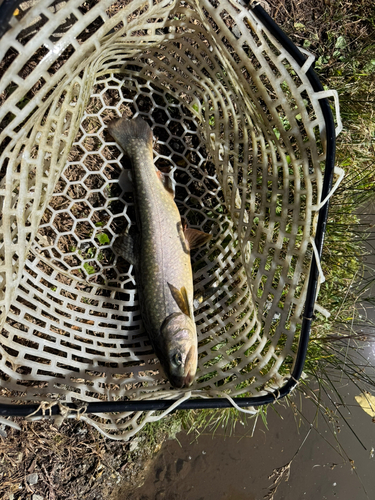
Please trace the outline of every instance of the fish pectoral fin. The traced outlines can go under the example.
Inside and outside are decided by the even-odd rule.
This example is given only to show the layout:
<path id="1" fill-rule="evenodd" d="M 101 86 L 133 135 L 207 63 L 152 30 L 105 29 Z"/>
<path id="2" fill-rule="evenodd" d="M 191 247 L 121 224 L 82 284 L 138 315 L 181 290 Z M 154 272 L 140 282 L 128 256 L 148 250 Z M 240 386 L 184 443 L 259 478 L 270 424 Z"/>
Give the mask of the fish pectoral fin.
<path id="1" fill-rule="evenodd" d="M 188 298 L 186 289 L 187 288 L 183 287 L 179 290 L 175 287 L 169 283 L 168 284 L 168 285 L 174 299 L 181 311 L 181 312 L 190 317 L 190 310 Z"/>
<path id="2" fill-rule="evenodd" d="M 166 190 L 169 193 L 174 197 L 175 195 L 175 187 L 174 182 L 171 176 L 163 173 L 159 170 L 158 169 L 157 174 L 157 175 Z"/>
<path id="3" fill-rule="evenodd" d="M 186 228 L 184 231 L 184 236 L 190 250 L 196 248 L 205 244 L 212 238 L 212 235 L 196 229 L 190 228 Z"/>
<path id="4" fill-rule="evenodd" d="M 212 297 L 215 293 L 219 291 L 223 291 L 223 288 L 219 286 L 214 286 L 202 291 L 197 291 L 194 295 L 193 305 L 195 310 L 200 308 L 202 304 L 202 303 Z"/>
<path id="5" fill-rule="evenodd" d="M 117 237 L 113 244 L 113 250 L 119 255 L 124 258 L 124 259 L 135 267 L 137 266 L 137 262 L 138 260 L 135 252 L 134 245 L 134 238 L 127 232 Z"/>

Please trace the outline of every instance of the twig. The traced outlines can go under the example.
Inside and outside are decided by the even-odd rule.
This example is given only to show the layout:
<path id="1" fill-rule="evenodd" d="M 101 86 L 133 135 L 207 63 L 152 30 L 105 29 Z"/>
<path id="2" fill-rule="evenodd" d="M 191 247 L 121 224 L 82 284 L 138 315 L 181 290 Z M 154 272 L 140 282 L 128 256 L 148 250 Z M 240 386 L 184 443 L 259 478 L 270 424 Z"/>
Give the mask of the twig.
<path id="1" fill-rule="evenodd" d="M 267 479 L 274 479 L 273 484 L 269 487 L 269 491 L 263 498 L 263 500 L 274 500 L 274 497 L 283 479 L 287 482 L 290 476 L 290 469 L 293 461 L 296 457 L 305 443 L 312 430 L 313 426 L 314 425 L 310 424 L 310 428 L 307 433 L 304 439 L 291 459 L 287 464 L 281 467 L 273 469 L 272 474 Z"/>

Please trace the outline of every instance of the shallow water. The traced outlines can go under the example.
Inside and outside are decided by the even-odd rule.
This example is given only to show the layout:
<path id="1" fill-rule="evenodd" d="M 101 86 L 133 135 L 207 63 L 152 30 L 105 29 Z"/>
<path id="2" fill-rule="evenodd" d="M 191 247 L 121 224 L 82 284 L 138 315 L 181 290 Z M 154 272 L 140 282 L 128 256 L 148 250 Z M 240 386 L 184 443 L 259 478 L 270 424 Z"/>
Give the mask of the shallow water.
<path id="1" fill-rule="evenodd" d="M 123 491 L 120 500 L 262 500 L 269 491 L 272 480 L 268 478 L 274 468 L 279 468 L 290 462 L 309 431 L 308 423 L 301 424 L 294 416 L 291 408 L 279 404 L 275 407 L 279 415 L 269 407 L 267 420 L 269 431 L 259 419 L 253 435 L 254 421 L 249 419 L 246 426 L 237 424 L 233 435 L 227 436 L 222 428 L 214 435 L 206 433 L 195 439 L 194 435 L 179 434 L 176 440 L 166 442 L 147 472 L 143 486 L 130 495 Z M 282 481 L 273 500 L 332 500 L 365 500 L 374 498 L 375 482 L 375 457 L 372 458 L 375 446 L 375 423 L 357 404 L 354 398 L 360 391 L 352 384 L 343 380 L 336 386 L 348 409 L 338 406 L 347 419 L 347 424 L 341 419 L 337 434 L 337 439 L 344 449 L 341 457 L 338 452 L 336 438 L 332 431 L 319 415 L 318 431 L 313 429 L 292 464 L 288 482 Z M 375 355 L 375 343 L 370 342 L 361 353 L 371 365 L 369 374 L 374 379 Z M 316 408 L 311 401 L 305 400 L 301 403 L 303 412 L 309 423 L 314 419 Z M 375 306 L 367 306 L 363 313 L 375 324 Z M 375 252 L 364 259 L 372 274 L 375 267 Z M 339 402 L 337 394 L 331 393 L 332 401 Z M 354 461 L 355 471 L 351 467 L 347 458 Z M 375 286 L 368 295 L 375 297 Z M 368 221 L 373 224 L 375 220 L 373 215 Z M 330 404 L 326 397 L 323 404 Z M 372 251 L 370 240 L 368 249 Z"/>
<path id="2" fill-rule="evenodd" d="M 144 485 L 129 496 L 123 491 L 123 500 L 232 500 L 262 500 L 273 480 L 268 479 L 274 468 L 282 467 L 290 461 L 309 430 L 308 424 L 298 428 L 291 409 L 278 406 L 282 419 L 270 409 L 268 419 L 268 432 L 260 420 L 252 438 L 253 424 L 250 419 L 247 426 L 237 425 L 233 436 L 226 436 L 220 430 L 214 435 L 203 434 L 195 441 L 193 435 L 179 434 L 176 440 L 165 442 L 148 472 Z M 335 438 L 322 419 L 319 423 L 320 435 L 313 429 L 291 467 L 290 480 L 282 482 L 275 496 L 275 500 L 292 499 L 317 499 L 364 500 L 372 497 L 375 486 L 375 458 L 370 458 L 371 448 L 375 446 L 375 425 L 362 409 L 354 406 L 348 419 L 367 449 L 363 448 L 347 426 L 343 423 L 338 437 L 350 459 L 354 460 L 360 479 L 352 471 L 350 466 L 335 450 Z M 359 391 L 343 386 L 341 392 L 349 404 L 355 405 L 354 397 Z M 315 415 L 315 406 L 307 400 L 304 404 L 304 414 L 311 418 Z"/>

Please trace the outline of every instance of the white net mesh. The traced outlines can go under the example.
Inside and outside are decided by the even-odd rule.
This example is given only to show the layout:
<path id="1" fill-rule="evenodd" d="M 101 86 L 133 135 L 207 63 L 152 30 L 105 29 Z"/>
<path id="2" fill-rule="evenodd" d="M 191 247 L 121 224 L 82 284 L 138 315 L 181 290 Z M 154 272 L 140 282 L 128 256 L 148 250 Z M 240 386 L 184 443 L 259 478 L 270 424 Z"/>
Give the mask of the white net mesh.
<path id="1" fill-rule="evenodd" d="M 21 4 L 19 15 L 1 41 L 0 58 L 2 68 L 0 121 L 2 226 L 1 231 L 1 314 L 0 359 L 2 402 L 110 401 L 128 398 L 178 398 L 184 396 L 185 390 L 172 390 L 159 373 L 159 367 L 142 326 L 132 268 L 111 249 L 114 239 L 134 221 L 131 186 L 120 149 L 107 132 L 106 123 L 116 117 L 141 115 L 151 124 L 155 138 L 155 163 L 162 171 L 172 169 L 176 185 L 176 203 L 189 225 L 214 234 L 210 245 L 192 255 L 196 290 L 200 291 L 216 283 L 222 288 L 196 312 L 199 347 L 199 366 L 192 396 L 255 395 L 282 385 L 291 368 L 300 326 L 311 254 L 310 238 L 315 228 L 314 208 L 320 199 L 324 153 L 320 138 L 323 122 L 318 101 L 304 72 L 249 11 L 226 0 L 170 1 L 92 2 L 70 0 L 59 3 L 42 0 L 34 5 Z M 136 413 L 85 417 L 111 437 L 128 438 L 151 417 Z"/>

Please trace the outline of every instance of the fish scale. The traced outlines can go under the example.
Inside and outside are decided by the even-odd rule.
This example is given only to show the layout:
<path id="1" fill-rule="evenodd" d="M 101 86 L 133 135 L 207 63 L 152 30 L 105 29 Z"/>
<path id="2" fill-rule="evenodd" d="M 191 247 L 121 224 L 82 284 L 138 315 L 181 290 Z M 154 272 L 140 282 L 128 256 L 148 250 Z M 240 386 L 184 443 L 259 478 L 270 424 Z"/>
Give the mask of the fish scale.
<path id="1" fill-rule="evenodd" d="M 153 347 L 167 377 L 174 387 L 190 386 L 194 379 L 197 367 L 197 338 L 193 312 L 193 279 L 190 258 L 190 249 L 208 241 L 211 236 L 194 229 L 184 227 L 169 184 L 169 179 L 156 169 L 153 163 L 152 140 L 152 130 L 142 118 L 138 117 L 132 120 L 122 118 L 109 123 L 108 130 L 130 159 L 132 167 L 132 176 L 138 233 L 133 241 L 128 240 L 132 238 L 128 233 L 116 246 L 116 251 L 134 265 L 136 282 L 139 295 L 142 319 Z"/>
<path id="2" fill-rule="evenodd" d="M 160 327 L 166 316 L 180 311 L 170 292 L 167 283 L 172 283 L 178 288 L 185 286 L 191 303 L 193 295 L 192 272 L 191 273 L 190 255 L 183 252 L 180 236 L 176 228 L 180 220 L 180 215 L 171 195 L 166 191 L 158 177 L 150 157 L 150 162 L 140 161 L 139 165 L 135 165 L 134 169 L 137 173 L 134 183 L 138 208 L 141 215 L 138 218 L 141 237 L 140 254 L 142 272 L 138 278 L 144 300 L 150 304 L 149 310 L 154 312 L 148 315 L 147 322 L 153 336 L 157 336 L 160 331 Z M 139 194 L 137 186 L 145 186 Z M 150 156 L 149 152 L 143 147 L 144 154 Z"/>

